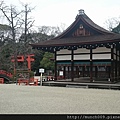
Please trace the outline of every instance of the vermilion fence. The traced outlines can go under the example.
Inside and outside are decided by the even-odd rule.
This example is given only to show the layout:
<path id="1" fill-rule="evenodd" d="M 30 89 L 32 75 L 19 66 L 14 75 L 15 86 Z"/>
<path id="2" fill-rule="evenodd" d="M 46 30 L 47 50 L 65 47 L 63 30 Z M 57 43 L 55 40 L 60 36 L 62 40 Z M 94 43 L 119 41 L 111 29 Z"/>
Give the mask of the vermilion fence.
<path id="1" fill-rule="evenodd" d="M 8 77 L 12 78 L 13 77 L 12 73 L 8 72 L 4 70 L 0 70 L 0 74 L 5 75 Z"/>

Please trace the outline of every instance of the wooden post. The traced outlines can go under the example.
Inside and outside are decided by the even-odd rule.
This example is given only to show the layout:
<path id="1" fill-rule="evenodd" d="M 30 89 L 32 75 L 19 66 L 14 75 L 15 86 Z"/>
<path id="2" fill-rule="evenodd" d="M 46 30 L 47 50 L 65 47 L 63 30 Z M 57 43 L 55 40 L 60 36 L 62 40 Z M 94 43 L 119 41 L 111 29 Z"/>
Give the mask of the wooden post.
<path id="1" fill-rule="evenodd" d="M 116 54 L 115 67 L 115 79 L 117 82 L 117 45 L 116 47 Z"/>
<path id="2" fill-rule="evenodd" d="M 69 69 L 69 65 L 68 68 L 68 74 L 67 79 L 69 79 L 70 70 Z"/>
<path id="3" fill-rule="evenodd" d="M 110 80 L 111 78 L 111 82 L 114 82 L 114 60 L 113 56 L 114 50 L 113 52 L 114 48 L 113 50 L 113 45 L 111 45 L 111 76 Z"/>
<path id="4" fill-rule="evenodd" d="M 95 66 L 95 76 L 97 79 L 97 75 L 98 71 L 97 66 Z"/>
<path id="5" fill-rule="evenodd" d="M 89 76 L 90 75 L 89 70 L 89 66 L 85 66 L 87 67 L 87 75 Z"/>
<path id="6" fill-rule="evenodd" d="M 74 50 L 72 48 L 71 53 L 71 81 L 74 81 Z"/>
<path id="7" fill-rule="evenodd" d="M 82 66 L 82 71 L 83 73 L 82 75 L 84 78 L 85 74 L 85 66 Z"/>
<path id="8" fill-rule="evenodd" d="M 92 48 L 90 48 L 90 82 L 93 82 L 93 67 L 92 54 Z"/>
<path id="9" fill-rule="evenodd" d="M 57 64 L 56 60 L 57 56 L 56 57 L 56 52 L 55 50 L 54 55 L 55 61 L 54 59 L 55 65 L 55 70 L 54 68 L 55 72 L 54 70 L 55 73 L 55 78 L 54 79 L 56 82 L 57 78 Z"/>
<path id="10" fill-rule="evenodd" d="M 119 49 L 119 64 L 120 62 L 120 47 Z M 120 76 L 120 63 L 119 65 L 119 78 Z"/>
<path id="11" fill-rule="evenodd" d="M 79 67 L 77 65 L 76 68 L 77 78 L 79 78 Z"/>
<path id="12" fill-rule="evenodd" d="M 66 66 L 64 66 L 63 76 L 65 80 L 66 78 Z"/>
<path id="13" fill-rule="evenodd" d="M 108 68 L 109 72 L 108 70 L 109 77 L 110 79 L 111 73 L 111 67 L 109 65 Z"/>

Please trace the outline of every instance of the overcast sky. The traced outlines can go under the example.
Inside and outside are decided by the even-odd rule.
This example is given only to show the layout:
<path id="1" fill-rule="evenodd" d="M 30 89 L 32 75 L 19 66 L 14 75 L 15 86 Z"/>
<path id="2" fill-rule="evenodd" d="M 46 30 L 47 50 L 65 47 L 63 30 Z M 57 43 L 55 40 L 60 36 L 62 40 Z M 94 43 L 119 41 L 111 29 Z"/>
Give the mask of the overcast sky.
<path id="1" fill-rule="evenodd" d="M 16 6 L 21 6 L 19 1 L 20 1 L 24 3 L 29 3 L 31 7 L 35 7 L 35 8 L 32 12 L 31 16 L 35 19 L 35 25 L 38 26 L 43 26 L 41 25 L 50 26 L 61 26 L 59 25 L 63 23 L 67 26 L 68 26 L 74 22 L 75 18 L 78 13 L 78 10 L 83 9 L 84 9 L 85 13 L 97 24 L 105 28 L 105 21 L 111 18 L 119 18 L 120 16 L 120 0 L 4 0 L 7 5 L 10 4 L 12 4 Z"/>

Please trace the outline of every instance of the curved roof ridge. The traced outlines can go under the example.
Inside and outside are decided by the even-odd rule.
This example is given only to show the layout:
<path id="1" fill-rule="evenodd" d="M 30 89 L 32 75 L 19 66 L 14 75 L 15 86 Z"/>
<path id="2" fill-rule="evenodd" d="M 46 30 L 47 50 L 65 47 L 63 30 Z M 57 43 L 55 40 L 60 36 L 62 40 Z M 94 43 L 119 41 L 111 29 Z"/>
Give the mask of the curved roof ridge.
<path id="1" fill-rule="evenodd" d="M 65 30 L 59 35 L 53 38 L 54 39 L 59 39 L 69 32 L 80 20 L 83 20 L 87 25 L 93 29 L 98 31 L 99 32 L 103 33 L 104 34 L 115 34 L 112 32 L 107 30 L 102 27 L 101 27 L 92 21 L 84 12 L 84 10 L 82 10 L 82 13 L 77 14 L 75 21 Z M 81 10 L 78 11 L 81 12 Z"/>
<path id="2" fill-rule="evenodd" d="M 107 30 L 93 22 L 84 12 L 84 15 L 79 15 L 82 16 L 82 19 L 83 17 L 87 24 L 88 24 L 97 29 L 106 33 L 113 34 L 115 33 L 112 32 Z"/>

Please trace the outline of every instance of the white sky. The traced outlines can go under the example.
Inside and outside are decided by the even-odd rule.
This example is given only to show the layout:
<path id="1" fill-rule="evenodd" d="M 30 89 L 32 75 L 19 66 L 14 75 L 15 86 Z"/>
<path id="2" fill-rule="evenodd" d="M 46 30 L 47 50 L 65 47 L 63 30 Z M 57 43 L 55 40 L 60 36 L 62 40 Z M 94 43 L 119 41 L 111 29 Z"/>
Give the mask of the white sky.
<path id="1" fill-rule="evenodd" d="M 12 4 L 16 6 L 20 6 L 22 5 L 18 2 L 20 1 L 24 3 L 30 3 L 30 6 L 36 8 L 32 11 L 32 15 L 30 15 L 34 18 L 36 27 L 37 26 L 44 26 L 42 25 L 49 26 L 59 26 L 63 23 L 67 26 L 68 26 L 74 22 L 75 18 L 78 13 L 78 10 L 83 9 L 84 9 L 85 13 L 97 24 L 105 28 L 105 21 L 111 18 L 115 18 L 113 17 L 119 18 L 120 16 L 120 0 L 4 0 L 7 5 L 10 4 Z"/>

